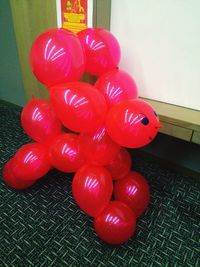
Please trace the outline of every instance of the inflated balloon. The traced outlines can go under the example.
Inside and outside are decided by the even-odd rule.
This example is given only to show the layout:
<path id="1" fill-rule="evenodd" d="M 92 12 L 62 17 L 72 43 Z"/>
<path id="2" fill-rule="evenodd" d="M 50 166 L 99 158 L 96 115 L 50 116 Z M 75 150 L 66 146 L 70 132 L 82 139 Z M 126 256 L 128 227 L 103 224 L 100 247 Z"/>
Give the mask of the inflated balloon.
<path id="1" fill-rule="evenodd" d="M 131 168 L 131 166 L 132 162 L 131 157 L 129 153 L 126 149 L 121 147 L 118 153 L 112 162 L 105 166 L 111 174 L 113 179 L 113 180 L 117 180 L 121 179 L 128 174 Z"/>
<path id="2" fill-rule="evenodd" d="M 76 132 L 90 132 L 95 130 L 99 128 L 105 120 L 105 116 L 107 111 L 107 105 L 105 99 L 101 93 L 93 86 L 89 84 L 81 82 L 75 82 L 73 83 L 69 83 L 53 86 L 50 90 L 50 94 L 51 102 L 54 108 L 57 115 L 60 119 L 64 126 Z"/>
<path id="3" fill-rule="evenodd" d="M 77 36 L 73 33 L 67 30 L 63 29 L 51 29 L 41 34 L 34 42 L 31 49 L 30 56 L 31 68 L 36 77 L 39 81 L 47 86 L 51 86 L 60 83 L 68 82 L 72 81 L 76 81 L 80 79 L 85 69 L 85 56 L 80 42 Z"/>
<path id="4" fill-rule="evenodd" d="M 102 126 L 96 131 L 92 133 L 84 133 L 80 134 L 80 142 L 83 149 L 83 152 L 88 163 L 90 163 L 100 165 L 106 165 L 110 163 L 117 155 L 118 152 L 120 148 L 116 143 L 114 143 L 107 133 L 107 132 L 104 126 Z"/>
<path id="5" fill-rule="evenodd" d="M 65 133 L 67 134 L 62 134 L 53 140 L 50 146 L 49 151 L 50 161 L 52 165 L 53 166 L 59 170 L 65 172 L 74 172 L 83 165 L 84 161 L 83 153 L 79 144 L 79 140 L 77 135 L 70 133 Z"/>
<path id="6" fill-rule="evenodd" d="M 21 147 L 16 153 L 13 160 L 12 165 L 13 173 L 16 178 L 23 180 L 36 180 L 47 174 L 51 167 L 48 156 L 48 152 L 46 148 L 42 145 L 39 143 L 30 143 L 32 144 L 27 144 Z"/>
<path id="7" fill-rule="evenodd" d="M 99 89 L 103 94 L 106 100 L 109 107 L 122 101 L 125 100 L 137 98 L 138 94 L 138 92 L 136 84 L 132 77 L 127 73 L 124 71 L 116 69 L 113 70 L 108 72 L 103 75 L 99 78 L 95 84 L 95 87 Z"/>
<path id="8" fill-rule="evenodd" d="M 113 188 L 111 175 L 109 173 L 106 169 L 100 166 L 90 165 L 88 164 L 83 166 L 78 170 L 73 179 L 72 186 L 72 192 L 75 199 L 77 203 L 82 210 L 89 215 L 93 217 L 97 216 L 105 207 L 109 202 L 112 194 Z"/>
<path id="9" fill-rule="evenodd" d="M 136 224 L 136 219 L 135 215 L 129 207 L 123 203 L 119 201 L 111 201 L 107 206 L 100 214 L 100 215 L 95 218 L 94 223 L 94 227 L 97 234 L 102 240 L 110 244 L 116 245 L 124 243 L 130 239 L 134 233 L 135 232 Z"/>
<path id="10" fill-rule="evenodd" d="M 136 172 L 130 172 L 132 162 L 130 154 L 124 147 L 137 148 L 148 144 L 154 139 L 160 127 L 159 119 L 156 113 L 150 105 L 144 101 L 137 99 L 138 94 L 136 84 L 133 78 L 125 71 L 119 70 L 118 66 L 120 59 L 120 47 L 115 37 L 107 30 L 95 28 L 88 28 L 76 34 L 64 29 L 51 29 L 43 33 L 34 41 L 30 53 L 30 61 L 32 70 L 36 78 L 49 88 L 50 101 L 32 98 L 25 106 L 21 114 L 21 123 L 25 132 L 36 142 L 22 146 L 16 153 L 14 157 L 7 162 L 3 168 L 3 180 L 9 186 L 16 189 L 25 189 L 42 177 L 53 167 L 64 172 L 76 172 L 72 182 L 72 193 L 79 207 L 88 215 L 94 217 L 94 227 L 98 236 L 107 243 L 117 245 L 128 241 L 135 232 L 136 220 L 146 209 L 150 198 L 149 186 L 143 176 Z M 100 76 L 96 82 L 95 86 L 79 81 L 84 71 L 96 76 Z M 112 193 L 115 200 L 111 201 Z"/>
<path id="11" fill-rule="evenodd" d="M 118 42 L 114 36 L 108 31 L 104 29 L 96 28 L 88 28 L 78 33 L 78 36 L 81 42 L 85 52 L 86 56 L 86 71 L 91 74 L 94 75 L 99 76 L 108 71 L 118 66 L 120 59 L 120 47 Z"/>
<path id="12" fill-rule="evenodd" d="M 143 176 L 137 172 L 130 172 L 126 177 L 120 180 L 115 182 L 114 189 L 114 195 L 115 199 L 120 201 L 128 205 L 134 212 L 137 218 L 143 214 L 147 207 L 149 203 L 150 199 L 150 190 L 147 182 Z"/>
<path id="13" fill-rule="evenodd" d="M 159 122 L 159 118 L 154 110 L 151 105 L 142 100 L 136 99 L 132 100 L 127 100 L 117 104 L 112 107 L 109 111 L 106 120 L 106 126 L 109 134 L 112 139 L 117 143 L 122 146 L 130 148 L 136 148 L 144 146 L 151 142 L 154 139 L 158 132 L 158 130 L 161 126 Z"/>
<path id="14" fill-rule="evenodd" d="M 61 133 L 61 129 L 62 127 L 61 123 L 55 114 L 55 113 L 49 102 L 47 100 L 39 99 L 32 98 L 25 106 L 22 111 L 21 116 L 21 124 L 25 132 L 34 140 L 38 142 L 47 142 L 54 137 L 60 133 Z"/>
<path id="15" fill-rule="evenodd" d="M 13 173 L 12 166 L 13 159 L 12 158 L 4 165 L 2 173 L 3 179 L 6 184 L 7 185 L 12 188 L 19 190 L 25 189 L 31 186 L 36 182 L 34 181 L 29 181 L 21 180 L 15 177 Z"/>

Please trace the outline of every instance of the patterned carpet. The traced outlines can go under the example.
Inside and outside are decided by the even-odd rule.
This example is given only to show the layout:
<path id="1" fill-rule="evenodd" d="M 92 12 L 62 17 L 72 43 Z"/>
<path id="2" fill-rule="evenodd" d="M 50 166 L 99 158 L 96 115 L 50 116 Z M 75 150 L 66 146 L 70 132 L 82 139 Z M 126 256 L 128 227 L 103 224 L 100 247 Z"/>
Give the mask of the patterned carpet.
<path id="1" fill-rule="evenodd" d="M 200 185 L 191 178 L 164 168 L 155 163 L 149 162 L 138 157 L 133 159 L 133 168 L 145 175 L 150 184 L 152 193 L 151 202 L 147 211 L 143 217 L 139 219 L 136 234 L 129 242 L 121 246 L 109 246 L 97 238 L 92 226 L 92 219 L 86 216 L 77 206 L 72 197 L 71 190 L 71 183 L 72 177 L 54 170 L 43 179 L 38 182 L 31 188 L 24 191 L 15 191 L 6 187 L 1 178 L 0 183 L 0 266 L 13 267 L 32 266 L 36 267 L 65 266 L 91 266 L 95 267 L 106 266 L 150 266 L 154 267 L 161 266 L 183 266 L 200 267 Z M 20 111 L 17 107 L 0 102 L 0 163 L 1 167 L 15 152 L 21 145 L 30 141 L 22 131 L 19 117 Z"/>

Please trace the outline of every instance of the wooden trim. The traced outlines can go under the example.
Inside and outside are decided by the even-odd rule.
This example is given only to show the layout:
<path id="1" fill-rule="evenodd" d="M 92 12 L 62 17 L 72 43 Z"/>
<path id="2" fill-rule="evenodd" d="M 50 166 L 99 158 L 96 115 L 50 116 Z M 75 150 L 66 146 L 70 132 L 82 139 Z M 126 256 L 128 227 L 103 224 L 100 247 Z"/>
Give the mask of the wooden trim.
<path id="1" fill-rule="evenodd" d="M 194 131 L 192 137 L 192 142 L 198 144 L 200 144 L 200 132 Z"/>
<path id="2" fill-rule="evenodd" d="M 94 0 L 93 5 L 93 27 L 103 28 L 108 30 L 110 29 L 110 25 L 111 9 L 111 0 Z"/>
<path id="3" fill-rule="evenodd" d="M 190 141 L 196 143 L 200 143 L 199 137 L 200 135 L 200 111 L 187 108 L 170 104 L 144 98 L 141 98 L 153 106 L 159 115 L 160 119 L 163 123 L 165 127 L 164 128 L 160 130 L 160 132 L 185 140 Z"/>
<path id="4" fill-rule="evenodd" d="M 182 140 L 191 141 L 192 136 L 193 132 L 191 129 L 189 129 L 182 127 L 169 123 L 166 122 L 161 120 L 161 124 L 163 125 L 163 128 L 160 129 L 159 132 L 162 133 L 176 137 L 182 139 Z"/>
<path id="5" fill-rule="evenodd" d="M 144 98 L 141 99 L 143 99 L 152 105 L 156 110 L 159 115 L 161 120 L 177 125 L 194 130 L 200 131 L 200 111 L 195 110 L 183 107 L 165 103 L 157 101 Z"/>

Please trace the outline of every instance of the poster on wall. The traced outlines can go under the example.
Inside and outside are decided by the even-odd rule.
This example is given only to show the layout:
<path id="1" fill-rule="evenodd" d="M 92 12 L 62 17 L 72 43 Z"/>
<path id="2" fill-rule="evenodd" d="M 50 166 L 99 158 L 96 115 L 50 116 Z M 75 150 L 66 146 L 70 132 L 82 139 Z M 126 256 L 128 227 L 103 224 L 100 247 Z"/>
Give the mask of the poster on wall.
<path id="1" fill-rule="evenodd" d="M 75 33 L 76 33 L 87 28 L 88 27 L 92 27 L 92 12 L 93 8 L 92 5 L 92 1 L 88 0 L 57 0 L 57 21 L 58 27 L 61 27 L 70 30 Z"/>

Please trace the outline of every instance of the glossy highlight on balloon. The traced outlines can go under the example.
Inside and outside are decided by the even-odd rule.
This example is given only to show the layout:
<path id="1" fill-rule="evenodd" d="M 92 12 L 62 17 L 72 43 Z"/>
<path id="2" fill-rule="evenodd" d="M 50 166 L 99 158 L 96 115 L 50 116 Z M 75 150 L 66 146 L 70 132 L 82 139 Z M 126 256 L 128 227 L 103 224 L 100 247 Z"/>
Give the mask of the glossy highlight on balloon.
<path id="1" fill-rule="evenodd" d="M 142 147 L 150 143 L 156 136 L 160 127 L 159 119 L 156 113 L 151 105 L 144 101 L 139 99 L 132 100 L 127 100 L 119 103 L 113 106 L 109 111 L 106 120 L 106 126 L 108 133 L 113 140 L 120 145 L 125 147 L 132 148 L 137 148 Z"/>
<path id="2" fill-rule="evenodd" d="M 125 148 L 121 147 L 116 156 L 109 164 L 105 166 L 111 174 L 113 179 L 113 180 L 117 180 L 121 179 L 126 176 L 129 172 L 131 168 L 132 161 L 131 157 L 129 153 Z"/>
<path id="3" fill-rule="evenodd" d="M 2 173 L 3 181 L 4 179 L 5 184 L 14 189 L 18 190 L 22 190 L 27 188 L 31 186 L 36 182 L 34 181 L 29 181 L 21 180 L 15 177 L 13 173 L 12 166 L 13 158 L 12 158 L 4 165 Z"/>
<path id="4" fill-rule="evenodd" d="M 59 170 L 63 172 L 74 172 L 78 170 L 84 163 L 84 159 L 81 147 L 79 143 L 79 139 L 77 135 L 70 133 L 65 133 L 67 134 L 62 134 L 53 140 L 50 146 L 49 151 L 49 155 L 50 161 L 52 165 L 53 166 Z"/>
<path id="5" fill-rule="evenodd" d="M 87 164 L 81 167 L 76 173 L 73 179 L 72 186 L 72 191 L 74 198 L 79 206 L 84 212 L 90 216 L 95 217 L 102 211 L 109 202 L 111 198 L 113 189 L 112 180 L 111 176 L 107 170 L 104 167 Z"/>
<path id="6" fill-rule="evenodd" d="M 116 38 L 108 31 L 104 29 L 96 28 L 89 28 L 77 33 L 85 52 L 86 58 L 86 71 L 93 75 L 99 76 L 112 69 L 117 68 L 120 60 L 120 47 L 118 42 Z"/>
<path id="7" fill-rule="evenodd" d="M 100 165 L 106 165 L 110 163 L 116 157 L 118 152 L 120 148 L 116 143 L 114 143 L 107 133 L 107 132 L 104 126 L 101 126 L 97 131 L 90 133 L 84 133 L 80 134 L 80 142 L 83 149 L 83 152 L 86 159 L 88 163 L 90 163 Z"/>
<path id="8" fill-rule="evenodd" d="M 117 245 L 122 244 L 128 241 L 133 235 L 135 231 L 136 225 L 136 219 L 135 215 L 129 207 L 123 203 L 119 201 L 111 201 L 101 213 L 95 218 L 94 223 L 94 227 L 97 234 L 103 241 L 110 244 Z"/>
<path id="9" fill-rule="evenodd" d="M 104 122 L 107 111 L 107 105 L 105 99 L 99 91 L 93 86 L 89 84 L 82 82 L 73 82 L 54 86 L 50 88 L 50 96 L 51 102 L 57 115 L 60 119 L 64 126 L 75 132 L 89 132 L 97 130 Z"/>
<path id="10" fill-rule="evenodd" d="M 32 143 L 24 145 L 16 152 L 12 163 L 13 173 L 16 178 L 23 180 L 36 180 L 47 174 L 51 167 L 48 156 L 48 152 L 46 148 L 42 144 L 36 143 Z"/>
<path id="11" fill-rule="evenodd" d="M 114 187 L 114 195 L 115 199 L 120 201 L 124 203 L 130 207 L 134 212 L 137 218 L 143 214 L 147 207 L 149 203 L 150 199 L 150 191 L 149 186 L 147 182 L 143 176 L 140 173 L 136 172 L 130 172 L 126 177 L 120 180 L 115 182 Z"/>
<path id="12" fill-rule="evenodd" d="M 30 54 L 30 61 L 32 70 L 36 77 L 39 81 L 47 86 L 51 86 L 60 83 L 75 81 L 80 79 L 85 69 L 85 56 L 80 42 L 78 38 L 75 34 L 70 31 L 63 29 L 50 29 L 37 37 L 32 46 Z"/>
<path id="13" fill-rule="evenodd" d="M 131 76 L 127 73 L 124 71 L 116 69 L 113 70 L 105 73 L 104 75 L 100 76 L 98 80 L 96 81 L 95 86 L 104 96 L 106 100 L 109 107 L 110 107 L 120 102 L 125 100 L 137 98 L 138 94 L 138 90 L 135 82 Z"/>
<path id="14" fill-rule="evenodd" d="M 120 56 L 120 47 L 116 38 L 108 30 L 97 28 L 88 28 L 76 34 L 68 30 L 55 28 L 45 31 L 36 38 L 31 48 L 30 55 L 31 68 L 36 78 L 48 88 L 49 100 L 37 99 L 33 97 L 25 106 L 21 114 L 21 125 L 28 136 L 35 142 L 23 145 L 9 161 L 3 166 L 2 173 L 4 183 L 12 188 L 20 190 L 28 188 L 45 175 L 53 168 L 66 173 L 75 173 L 72 182 L 72 193 L 75 201 L 82 211 L 94 218 L 94 228 L 98 237 L 108 244 L 117 245 L 125 243 L 133 236 L 136 226 L 136 220 L 145 212 L 150 200 L 150 188 L 144 177 L 137 172 L 131 171 L 132 161 L 132 152 L 126 148 L 138 148 L 149 144 L 155 137 L 161 125 L 158 117 L 153 107 L 146 102 L 138 98 L 138 89 L 134 79 L 126 72 L 119 68 Z M 80 80 L 89 80 L 93 85 Z M 87 79 L 86 75 L 96 75 Z M 69 4 L 69 0 L 67 6 L 69 12 Z M 72 9 L 76 8 L 72 4 Z"/>
<path id="15" fill-rule="evenodd" d="M 22 111 L 21 116 L 21 124 L 25 132 L 34 140 L 38 142 L 47 142 L 51 139 L 55 137 L 57 135 L 61 133 L 62 125 L 49 102 L 49 101 L 41 99 L 38 99 L 32 98 L 25 106 Z"/>

